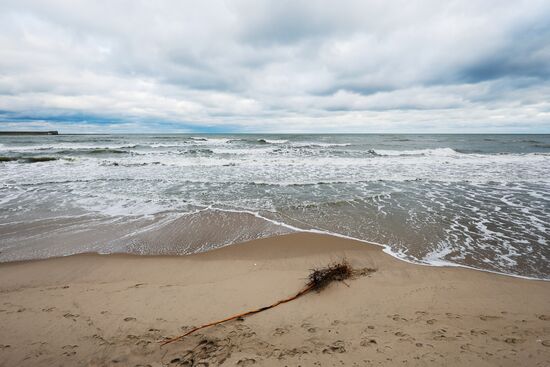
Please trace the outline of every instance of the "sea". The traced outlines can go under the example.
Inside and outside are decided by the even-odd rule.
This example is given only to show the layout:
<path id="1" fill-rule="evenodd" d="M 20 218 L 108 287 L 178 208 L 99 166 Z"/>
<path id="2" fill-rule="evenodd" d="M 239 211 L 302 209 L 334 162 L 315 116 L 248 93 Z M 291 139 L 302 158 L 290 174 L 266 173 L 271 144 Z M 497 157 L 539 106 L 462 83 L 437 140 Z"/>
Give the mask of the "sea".
<path id="1" fill-rule="evenodd" d="M 249 240 L 302 231 L 334 234 L 381 245 L 387 253 L 405 261 L 434 266 L 461 266 L 522 277 L 550 279 L 550 135 L 512 135 L 306 134 L 128 134 L 107 135 L 0 136 L 0 262 L 47 258 L 86 252 L 189 255 Z"/>

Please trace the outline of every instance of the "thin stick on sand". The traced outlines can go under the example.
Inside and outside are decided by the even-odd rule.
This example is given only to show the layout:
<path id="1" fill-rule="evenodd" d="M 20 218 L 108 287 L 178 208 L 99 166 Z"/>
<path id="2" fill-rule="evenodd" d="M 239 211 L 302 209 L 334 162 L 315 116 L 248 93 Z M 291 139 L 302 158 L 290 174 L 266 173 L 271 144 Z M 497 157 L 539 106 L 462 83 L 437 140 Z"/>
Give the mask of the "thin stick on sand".
<path id="1" fill-rule="evenodd" d="M 308 282 L 304 288 L 294 295 L 288 298 L 276 302 L 270 305 L 231 316 L 227 318 L 209 323 L 192 329 L 184 334 L 161 342 L 162 346 L 179 340 L 199 330 L 222 323 L 254 314 L 273 308 L 277 306 L 291 301 L 312 291 L 319 292 L 325 288 L 331 283 L 335 281 L 344 281 L 358 275 L 366 275 L 375 270 L 369 269 L 354 270 L 345 259 L 342 262 L 331 264 L 323 268 L 312 270 L 308 278 Z"/>

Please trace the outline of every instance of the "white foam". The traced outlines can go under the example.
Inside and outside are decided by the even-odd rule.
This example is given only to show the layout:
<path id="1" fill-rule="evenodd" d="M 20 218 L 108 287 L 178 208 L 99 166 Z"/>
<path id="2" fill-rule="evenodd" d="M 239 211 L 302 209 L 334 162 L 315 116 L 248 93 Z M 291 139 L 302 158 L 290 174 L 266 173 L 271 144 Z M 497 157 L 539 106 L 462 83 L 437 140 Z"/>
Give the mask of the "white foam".
<path id="1" fill-rule="evenodd" d="M 88 150 L 105 149 L 116 150 L 131 149 L 136 147 L 136 144 L 125 144 L 107 145 L 99 144 L 95 145 L 85 144 L 79 144 L 55 143 L 57 144 L 41 145 L 11 146 L 6 146 L 0 147 L 0 151 L 24 152 L 37 151 L 48 152 L 46 151 L 73 150 Z"/>
<path id="2" fill-rule="evenodd" d="M 214 138 L 196 137 L 192 137 L 194 145 L 195 144 L 202 144 L 215 145 L 226 144 L 232 140 L 233 139 L 225 138 Z"/>
<path id="3" fill-rule="evenodd" d="M 279 140 L 264 139 L 266 143 L 273 144 L 283 144 L 288 143 L 288 140 L 281 139 Z"/>
<path id="4" fill-rule="evenodd" d="M 180 143 L 182 144 L 170 143 L 155 143 L 143 144 L 143 146 L 153 148 L 177 148 L 185 146 L 187 144 L 184 142 Z"/>
<path id="5" fill-rule="evenodd" d="M 207 209 L 227 212 L 246 213 L 291 230 L 297 232 L 321 234 L 352 240 L 371 245 L 379 246 L 383 248 L 383 252 L 397 259 L 411 264 L 427 266 L 444 267 L 454 267 L 465 268 L 473 270 L 517 278 L 542 281 L 550 281 L 550 279 L 543 279 L 532 277 L 506 273 L 476 268 L 461 264 L 453 263 L 442 258 L 444 255 L 449 253 L 448 249 L 442 248 L 437 254 L 441 256 L 437 256 L 435 252 L 428 258 L 421 261 L 413 261 L 406 257 L 405 257 L 403 253 L 394 250 L 389 245 L 367 240 L 317 228 L 308 229 L 304 229 L 287 224 L 286 223 L 267 218 L 256 212 L 245 210 L 233 210 L 210 207 Z"/>
<path id="6" fill-rule="evenodd" d="M 408 150 L 389 150 L 377 149 L 373 150 L 376 154 L 384 156 L 442 156 L 446 157 L 455 156 L 461 154 L 450 148 L 437 148 L 435 149 L 430 149 Z"/>
<path id="7" fill-rule="evenodd" d="M 312 142 L 294 142 L 296 143 L 291 143 L 291 146 L 298 147 L 321 147 L 325 148 L 334 147 L 344 147 L 353 145 L 350 143 L 332 143 Z"/>

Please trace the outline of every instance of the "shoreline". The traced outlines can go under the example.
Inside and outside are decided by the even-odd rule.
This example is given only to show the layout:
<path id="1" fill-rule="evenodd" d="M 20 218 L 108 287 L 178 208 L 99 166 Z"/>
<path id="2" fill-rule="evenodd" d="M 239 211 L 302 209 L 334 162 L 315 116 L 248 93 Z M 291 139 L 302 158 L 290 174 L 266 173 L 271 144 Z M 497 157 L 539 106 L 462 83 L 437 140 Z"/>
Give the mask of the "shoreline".
<path id="1" fill-rule="evenodd" d="M 428 263 L 416 262 L 399 256 L 396 252 L 392 250 L 390 245 L 362 239 L 326 230 L 316 228 L 310 229 L 302 229 L 283 222 L 268 218 L 256 212 L 247 210 L 240 210 L 213 208 L 209 207 L 204 210 L 210 209 L 223 212 L 238 213 L 246 213 L 258 218 L 294 231 L 297 233 L 302 233 L 319 234 L 360 242 L 368 245 L 381 247 L 384 253 L 396 259 L 409 264 L 433 267 L 452 267 L 461 268 L 494 274 L 529 280 L 550 281 L 550 278 L 539 278 L 515 274 L 504 273 L 487 269 L 482 269 L 471 266 L 441 260 L 437 263 Z M 234 245 L 234 244 L 224 246 L 224 247 Z"/>
<path id="2" fill-rule="evenodd" d="M 0 323 L 4 326 L 0 336 L 0 365 L 39 366 L 170 365 L 265 365 L 396 365 L 492 365 L 513 366 L 525 363 L 541 367 L 550 360 L 550 284 L 461 268 L 421 266 L 404 262 L 389 256 L 378 246 L 321 234 L 294 233 L 281 236 L 247 242 L 189 256 L 161 256 L 81 254 L 57 258 L 0 264 Z M 370 267 L 378 270 L 369 276 L 331 285 L 321 293 L 313 293 L 263 313 L 203 330 L 180 341 L 160 348 L 158 341 L 178 335 L 194 326 L 264 305 L 293 294 L 302 287 L 310 269 L 346 257 L 355 268 Z"/>
<path id="3" fill-rule="evenodd" d="M 483 269 L 472 266 L 441 260 L 430 263 L 411 260 L 400 256 L 392 249 L 390 245 L 362 239 L 318 228 L 304 229 L 279 221 L 263 216 L 257 212 L 249 210 L 241 210 L 207 207 L 190 213 L 195 214 L 209 210 L 216 212 L 240 214 L 246 214 L 271 224 L 293 231 L 282 235 L 302 233 L 306 234 L 323 235 L 359 242 L 368 246 L 376 246 L 381 248 L 384 253 L 398 260 L 409 264 L 416 265 L 439 268 L 441 267 L 460 268 L 515 278 L 537 281 L 549 282 L 550 278 L 539 278 L 528 276 L 501 272 L 488 269 Z M 116 255 L 125 255 L 147 257 L 181 256 L 186 257 L 217 250 L 225 247 L 239 245 L 240 242 L 224 245 L 203 251 L 185 254 L 140 254 L 133 252 L 114 252 L 104 253 L 97 251 L 80 252 L 75 254 L 59 255 L 43 258 L 1 261 L 0 266 L 3 264 L 45 260 L 75 256 L 86 254 L 95 254 L 103 256 Z M 271 236 L 255 239 L 250 241 L 263 240 L 281 236 L 281 234 L 276 234 Z M 76 217 L 88 217 L 87 213 Z M 75 217 L 65 217 L 58 217 L 63 219 Z M 43 219 L 38 219 L 35 221 L 40 221 Z"/>

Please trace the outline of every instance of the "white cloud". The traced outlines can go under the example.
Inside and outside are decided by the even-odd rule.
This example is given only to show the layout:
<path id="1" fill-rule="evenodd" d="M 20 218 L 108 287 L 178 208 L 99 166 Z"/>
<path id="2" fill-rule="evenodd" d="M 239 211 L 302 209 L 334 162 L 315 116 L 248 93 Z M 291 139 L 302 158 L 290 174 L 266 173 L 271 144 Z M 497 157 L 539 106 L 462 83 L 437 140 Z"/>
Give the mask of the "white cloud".
<path id="1" fill-rule="evenodd" d="M 174 130 L 210 128 L 250 131 L 501 131 L 550 131 L 548 94 L 550 87 L 550 25 L 550 4 L 545 1 L 434 1 L 417 2 L 401 1 L 227 1 L 159 1 L 155 2 L 109 1 L 3 1 L 0 8 L 0 128 L 27 127 L 34 123 L 45 123 L 62 131 L 131 129 Z"/>

